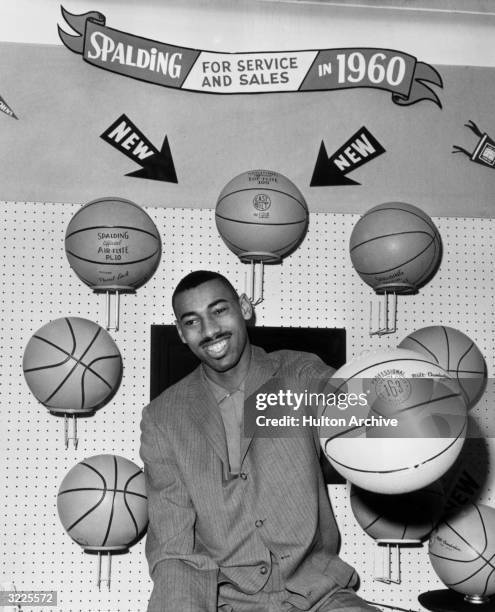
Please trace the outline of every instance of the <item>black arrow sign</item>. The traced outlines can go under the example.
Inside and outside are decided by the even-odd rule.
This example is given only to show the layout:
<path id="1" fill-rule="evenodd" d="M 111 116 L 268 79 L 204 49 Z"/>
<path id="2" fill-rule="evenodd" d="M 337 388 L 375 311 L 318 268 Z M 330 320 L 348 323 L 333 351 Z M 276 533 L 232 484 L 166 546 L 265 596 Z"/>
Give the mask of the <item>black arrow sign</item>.
<path id="1" fill-rule="evenodd" d="M 141 169 L 128 173 L 126 176 L 176 183 L 178 182 L 167 136 L 165 137 L 160 151 L 152 144 L 126 115 L 122 114 L 107 130 L 101 134 L 101 138 L 125 155 L 140 165 Z"/>
<path id="2" fill-rule="evenodd" d="M 4 99 L 0 96 L 0 111 L 11 117 L 15 119 L 19 119 L 18 118 L 10 107 Z"/>
<path id="3" fill-rule="evenodd" d="M 385 152 L 384 148 L 372 135 L 367 128 L 363 126 L 329 158 L 323 140 L 321 144 L 310 185 L 312 187 L 322 186 L 353 185 L 361 184 L 345 176 L 350 172 L 370 161 Z"/>

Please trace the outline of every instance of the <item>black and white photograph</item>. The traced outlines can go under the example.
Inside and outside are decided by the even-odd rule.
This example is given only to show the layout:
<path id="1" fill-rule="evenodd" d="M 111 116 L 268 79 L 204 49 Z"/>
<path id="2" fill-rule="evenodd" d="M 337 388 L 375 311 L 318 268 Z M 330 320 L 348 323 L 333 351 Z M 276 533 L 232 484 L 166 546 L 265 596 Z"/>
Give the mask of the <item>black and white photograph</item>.
<path id="1" fill-rule="evenodd" d="M 0 515 L 0 612 L 495 612 L 495 1 L 486 0 L 4 0 L 0 9 L 0 111 L 1 299 L 0 472 L 4 503 Z"/>

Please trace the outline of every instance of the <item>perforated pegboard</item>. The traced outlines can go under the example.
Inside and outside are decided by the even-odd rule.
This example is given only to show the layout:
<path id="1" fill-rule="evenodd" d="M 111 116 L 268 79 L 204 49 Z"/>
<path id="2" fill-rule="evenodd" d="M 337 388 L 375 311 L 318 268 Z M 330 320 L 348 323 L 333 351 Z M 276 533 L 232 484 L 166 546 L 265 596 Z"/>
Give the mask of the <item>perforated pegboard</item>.
<path id="1" fill-rule="evenodd" d="M 170 299 L 174 286 L 185 273 L 198 268 L 215 269 L 225 274 L 242 291 L 248 270 L 224 245 L 216 231 L 212 210 L 176 209 L 147 209 L 161 232 L 164 253 L 157 274 L 135 295 L 122 296 L 121 330 L 112 334 L 122 353 L 124 368 L 123 382 L 113 401 L 91 417 L 78 420 L 79 449 L 63 449 L 63 420 L 49 414 L 31 395 L 22 376 L 22 353 L 31 334 L 48 321 L 63 316 L 81 316 L 105 325 L 104 297 L 93 294 L 70 270 L 64 251 L 65 228 L 79 205 L 68 204 L 1 202 L 2 293 L 2 366 L 0 443 L 3 509 L 0 513 L 0 582 L 14 582 L 17 589 L 57 589 L 60 612 L 137 612 L 145 609 L 151 588 L 142 542 L 113 561 L 112 589 L 99 592 L 95 585 L 96 559 L 86 553 L 64 533 L 56 512 L 56 494 L 63 476 L 76 463 L 89 456 L 108 452 L 122 455 L 138 463 L 140 413 L 149 396 L 149 326 L 154 323 L 173 323 Z M 445 246 L 442 264 L 434 279 L 415 296 L 399 297 L 397 335 L 368 337 L 369 302 L 377 299 L 353 271 L 348 253 L 348 240 L 358 215 L 312 213 L 308 234 L 300 248 L 280 265 L 265 267 L 265 301 L 257 307 L 258 325 L 346 327 L 348 335 L 348 358 L 374 348 L 392 346 L 416 328 L 439 323 L 454 326 L 474 339 L 487 359 L 489 375 L 493 376 L 494 363 L 495 219 L 435 218 Z M 386 586 L 372 580 L 370 562 L 377 546 L 357 525 L 351 512 L 345 485 L 331 487 L 331 497 L 342 535 L 342 556 L 357 568 L 362 578 L 361 595 L 376 601 L 419 609 L 416 594 L 440 584 L 430 567 L 425 546 L 402 552 L 402 584 Z M 494 439 L 485 441 L 491 470 L 480 501 L 495 504 Z M 476 409 L 481 419 L 491 418 L 493 398 L 485 396 Z"/>

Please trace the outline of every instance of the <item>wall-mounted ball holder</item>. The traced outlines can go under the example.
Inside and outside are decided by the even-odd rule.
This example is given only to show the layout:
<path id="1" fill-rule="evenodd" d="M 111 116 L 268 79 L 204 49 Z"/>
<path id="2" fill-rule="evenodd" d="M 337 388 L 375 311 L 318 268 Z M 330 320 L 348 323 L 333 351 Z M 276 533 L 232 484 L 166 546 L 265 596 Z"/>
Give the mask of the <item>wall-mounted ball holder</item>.
<path id="1" fill-rule="evenodd" d="M 26 346 L 23 359 L 23 370 L 26 382 L 34 396 L 54 415 L 64 415 L 64 442 L 66 450 L 71 439 L 76 449 L 78 444 L 77 427 L 77 416 L 90 415 L 108 403 L 115 394 L 121 382 L 123 369 L 120 351 L 111 336 L 101 327 L 92 321 L 78 317 L 66 317 L 52 320 L 34 333 Z M 72 418 L 73 432 L 69 436 L 69 418 Z"/>
<path id="2" fill-rule="evenodd" d="M 354 227 L 350 239 L 350 255 L 353 267 L 364 282 L 373 288 L 377 294 L 383 296 L 378 306 L 377 324 L 374 323 L 373 304 L 370 304 L 370 319 L 369 336 L 389 334 L 397 332 L 397 295 L 413 294 L 431 278 L 438 267 L 441 257 L 441 239 L 438 230 L 430 217 L 419 208 L 410 204 L 399 202 L 388 202 L 371 208 L 360 218 Z"/>
<path id="3" fill-rule="evenodd" d="M 162 247 L 160 235 L 153 221 L 141 207 L 131 201 L 117 197 L 107 197 L 94 200 L 82 207 L 72 218 L 67 228 L 65 240 L 65 250 L 70 265 L 78 277 L 96 293 L 106 293 L 106 329 L 118 331 L 120 324 L 120 293 L 133 293 L 151 278 L 159 265 Z M 113 318 L 112 316 L 111 299 L 115 300 Z"/>
<path id="4" fill-rule="evenodd" d="M 305 199 L 297 187 L 285 176 L 277 172 L 269 170 L 252 170 L 237 175 L 223 188 L 217 200 L 215 218 L 218 231 L 228 248 L 244 262 L 250 264 L 246 282 L 246 294 L 254 306 L 263 302 L 264 264 L 280 264 L 283 257 L 295 250 L 302 241 L 307 230 L 309 213 Z"/>
<path id="5" fill-rule="evenodd" d="M 65 476 L 60 486 L 57 497 L 58 514 L 64 528 L 72 539 L 80 545 L 86 553 L 97 553 L 98 559 L 96 584 L 100 590 L 102 581 L 106 583 L 109 590 L 111 585 L 111 567 L 112 555 L 128 552 L 129 547 L 138 541 L 145 531 L 148 519 L 147 498 L 143 471 L 131 461 L 120 456 L 109 454 L 105 454 L 87 458 L 74 466 Z M 102 557 L 106 559 L 106 577 L 102 579 Z"/>

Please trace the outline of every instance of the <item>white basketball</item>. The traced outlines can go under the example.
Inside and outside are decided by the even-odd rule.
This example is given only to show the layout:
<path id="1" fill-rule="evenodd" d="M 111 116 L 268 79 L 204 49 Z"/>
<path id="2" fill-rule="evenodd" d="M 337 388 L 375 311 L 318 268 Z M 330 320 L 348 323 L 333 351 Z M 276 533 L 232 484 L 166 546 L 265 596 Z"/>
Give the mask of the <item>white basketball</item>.
<path id="1" fill-rule="evenodd" d="M 437 364 L 419 353 L 401 348 L 369 353 L 342 366 L 331 379 L 337 393 L 364 394 L 367 403 L 349 408 L 337 415 L 334 408 L 324 410 L 324 415 L 335 420 L 333 425 L 320 427 L 320 438 L 323 451 L 334 468 L 346 479 L 361 488 L 378 493 L 393 494 L 405 493 L 426 487 L 446 472 L 458 456 L 464 442 L 467 424 L 466 405 L 456 382 Z"/>

